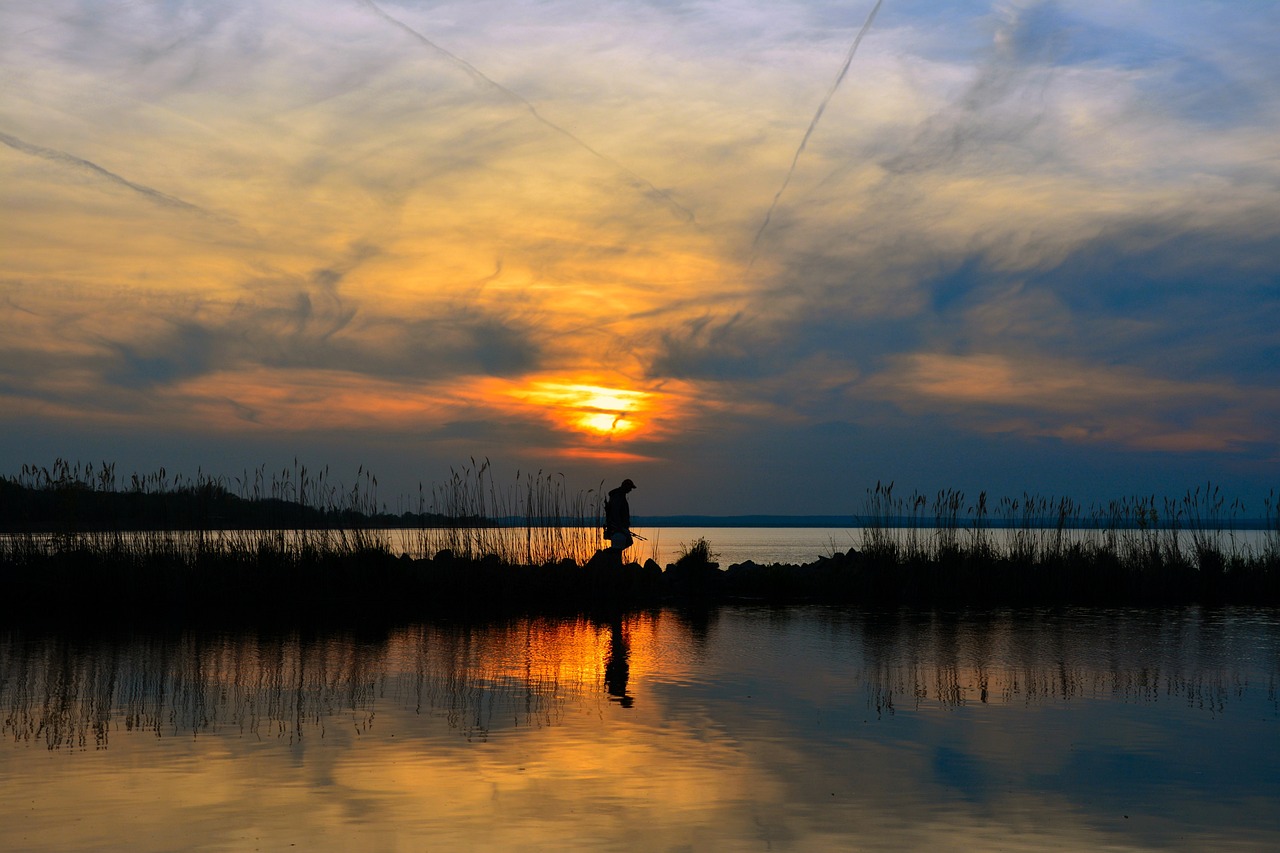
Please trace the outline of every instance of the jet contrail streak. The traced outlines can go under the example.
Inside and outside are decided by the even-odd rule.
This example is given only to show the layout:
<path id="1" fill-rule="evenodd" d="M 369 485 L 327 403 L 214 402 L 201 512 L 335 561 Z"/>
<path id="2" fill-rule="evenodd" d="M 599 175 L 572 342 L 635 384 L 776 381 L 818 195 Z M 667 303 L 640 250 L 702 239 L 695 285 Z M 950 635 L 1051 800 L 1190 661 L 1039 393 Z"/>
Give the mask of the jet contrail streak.
<path id="1" fill-rule="evenodd" d="M 497 90 L 526 108 L 534 119 L 548 128 L 565 137 L 595 157 L 607 163 L 630 179 L 632 186 L 647 196 L 661 202 L 677 213 L 688 222 L 697 223 L 693 212 L 677 202 L 667 193 L 607 155 L 597 150 L 572 132 L 541 115 L 533 104 L 521 95 L 489 77 L 471 64 L 432 41 L 402 21 L 386 12 L 373 0 L 360 0 L 363 4 L 380 17 L 447 58 L 477 80 Z"/>
<path id="2" fill-rule="evenodd" d="M 200 207 L 141 184 L 135 183 L 92 162 L 59 150 L 47 148 L 29 143 L 6 133 L 0 132 L 0 143 L 23 153 L 93 172 L 111 182 L 127 188 L 165 206 L 219 219 L 224 219 L 212 214 Z"/>
<path id="3" fill-rule="evenodd" d="M 826 95 L 821 102 L 807 129 L 793 158 L 792 162 L 781 186 L 775 195 L 763 222 L 753 240 L 751 263 L 755 261 L 755 251 L 763 234 L 767 228 L 781 196 L 787 187 L 795 171 L 799 159 L 830 101 L 846 76 L 859 45 L 870 28 L 884 0 L 878 0 L 875 4 L 855 38 L 849 50 L 839 73 Z"/>

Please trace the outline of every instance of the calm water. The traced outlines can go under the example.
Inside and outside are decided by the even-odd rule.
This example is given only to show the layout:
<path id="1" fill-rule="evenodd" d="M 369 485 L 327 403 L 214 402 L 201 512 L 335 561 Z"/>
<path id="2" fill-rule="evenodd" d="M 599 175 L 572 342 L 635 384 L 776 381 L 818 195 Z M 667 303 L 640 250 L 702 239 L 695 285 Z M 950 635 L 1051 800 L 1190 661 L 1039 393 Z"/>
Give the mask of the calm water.
<path id="1" fill-rule="evenodd" d="M 627 559 L 641 562 L 651 558 L 663 566 L 673 563 L 688 546 L 700 539 L 707 539 L 723 567 L 750 560 L 760 563 L 808 563 L 837 551 L 844 552 L 861 544 L 863 532 L 856 528 L 722 527 L 678 527 L 656 528 L 635 527 L 634 532 L 643 537 L 628 552 Z M 375 531 L 393 552 L 422 556 L 421 532 L 413 529 Z M 594 528 L 583 533 L 590 550 L 608 545 Z M 433 553 L 429 546 L 426 554 Z"/>
<path id="2" fill-rule="evenodd" d="M 802 564 L 864 545 L 864 529 L 855 527 L 636 527 L 635 532 L 641 536 L 625 557 L 639 563 L 651 558 L 664 567 L 675 561 L 688 547 L 702 538 L 708 541 L 722 568 L 742 562 Z M 211 541 L 253 550 L 259 537 L 280 538 L 281 547 L 308 541 L 320 549 L 340 549 L 350 544 L 349 531 L 225 531 L 127 532 L 122 537 L 144 552 L 162 545 L 177 548 L 206 547 Z M 449 533 L 437 530 L 389 529 L 364 531 L 360 534 L 390 552 L 418 557 L 431 556 L 446 546 L 464 554 L 466 550 L 449 541 Z M 464 528 L 456 534 L 473 540 L 469 546 L 478 553 L 492 553 L 485 549 L 496 544 L 494 552 L 509 555 L 514 560 L 525 560 L 523 528 Z M 1280 538 L 1273 530 L 1223 531 L 1210 539 L 1223 552 L 1254 556 L 1280 548 Z M 1171 533 L 1165 530 L 1123 530 L 1112 533 L 1119 541 L 1107 545 L 1108 532 L 1095 529 L 1065 530 L 1065 540 L 1107 546 L 1107 550 L 1123 553 L 1126 546 L 1153 537 L 1168 546 Z M 556 559 L 576 552 L 582 562 L 605 543 L 596 528 L 566 528 L 576 548 L 555 550 Z M 882 538 L 927 549 L 936 544 L 937 530 L 923 528 L 880 531 Z M 1006 554 L 1017 530 L 990 529 L 983 532 L 986 542 Z M 1055 530 L 1020 531 L 1042 547 L 1056 535 Z M 1193 558 L 1192 534 L 1182 530 L 1177 546 Z M 960 544 L 971 542 L 972 530 L 950 531 Z M 113 542 L 116 534 L 84 534 L 92 542 L 101 536 Z M 52 545 L 59 537 L 47 535 L 37 537 Z M 537 553 L 534 562 L 547 556 Z"/>
<path id="3" fill-rule="evenodd" d="M 635 532 L 647 538 L 634 544 L 630 558 L 640 560 L 652 558 L 662 566 L 670 564 L 691 544 L 705 538 L 719 558 L 722 567 L 750 560 L 763 564 L 776 563 L 810 563 L 818 558 L 861 546 L 862 530 L 853 528 L 672 527 L 668 528 L 636 528 Z"/>
<path id="4" fill-rule="evenodd" d="M 689 545 L 700 539 L 707 539 L 722 567 L 750 560 L 760 563 L 810 563 L 821 557 L 863 546 L 864 530 L 856 527 L 683 527 L 649 528 L 637 527 L 634 531 L 644 537 L 627 554 L 628 559 L 642 562 L 651 558 L 663 566 L 673 563 Z M 1224 531 L 1212 540 L 1225 552 L 1257 554 L 1277 546 L 1275 535 L 1263 530 Z M 380 531 L 391 550 L 416 554 L 421 550 L 418 531 L 408 530 Z M 935 532 L 931 527 L 913 530 L 894 530 L 886 535 L 904 545 L 912 535 L 926 545 L 934 540 Z M 1105 531 L 1093 529 L 1065 530 L 1067 540 L 1098 544 L 1104 541 Z M 983 531 L 989 542 L 998 549 L 1007 548 L 1015 532 L 1006 528 Z M 1124 541 L 1151 535 L 1167 542 L 1170 532 L 1125 530 L 1117 534 Z M 1190 555 L 1193 542 L 1190 533 L 1182 531 L 1179 546 Z M 1032 535 L 1043 541 L 1053 536 L 1053 530 L 1035 530 Z M 962 543 L 968 541 L 969 531 L 960 530 L 957 538 Z M 604 545 L 604 541 L 594 542 L 594 531 L 587 537 L 596 548 Z"/>
<path id="5" fill-rule="evenodd" d="M 690 543 L 704 537 L 719 556 L 721 567 L 750 560 L 760 563 L 810 563 L 821 557 L 863 546 L 864 532 L 862 528 L 674 527 L 655 529 L 637 529 L 648 541 L 637 541 L 629 557 L 638 560 L 652 557 L 663 567 L 674 561 Z M 1222 531 L 1210 539 L 1225 553 L 1260 554 L 1277 545 L 1275 534 L 1262 530 Z M 914 530 L 894 529 L 883 533 L 885 537 L 905 545 L 912 536 L 926 547 L 935 540 L 936 530 L 927 527 Z M 1066 530 L 1063 535 L 1068 540 L 1102 545 L 1108 533 L 1095 529 Z M 1006 550 L 1017 532 L 1010 529 L 988 529 L 983 534 L 994 548 Z M 1150 531 L 1124 530 L 1116 534 L 1123 543 L 1151 535 L 1166 543 L 1169 539 L 1169 530 Z M 1181 531 L 1178 547 L 1191 556 L 1193 543 L 1190 532 Z M 1054 531 L 1036 529 L 1029 534 L 1042 544 L 1054 536 Z M 959 543 L 968 542 L 972 531 L 960 530 L 957 536 Z"/>
<path id="6" fill-rule="evenodd" d="M 425 625 L 369 637 L 170 636 L 104 640 L 0 633 L 0 850 L 487 850 L 491 849 L 810 850 L 1280 849 L 1280 614 L 1273 610 L 1003 611 L 965 614 L 728 608 L 702 615 L 664 611 L 612 619 L 530 620 L 479 627 Z"/>

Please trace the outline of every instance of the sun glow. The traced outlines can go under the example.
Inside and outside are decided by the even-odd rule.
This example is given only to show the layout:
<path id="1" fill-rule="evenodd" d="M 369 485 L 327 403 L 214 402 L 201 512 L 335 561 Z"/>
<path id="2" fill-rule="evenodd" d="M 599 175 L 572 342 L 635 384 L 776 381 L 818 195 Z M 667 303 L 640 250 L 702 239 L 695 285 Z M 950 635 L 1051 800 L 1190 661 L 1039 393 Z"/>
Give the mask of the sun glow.
<path id="1" fill-rule="evenodd" d="M 621 436 L 636 432 L 643 423 L 643 415 L 653 407 L 652 395 L 646 392 L 612 388 L 586 384 L 566 384 L 550 382 L 535 382 L 522 394 L 527 401 L 543 407 L 552 413 L 556 420 L 576 431 L 598 436 Z"/>

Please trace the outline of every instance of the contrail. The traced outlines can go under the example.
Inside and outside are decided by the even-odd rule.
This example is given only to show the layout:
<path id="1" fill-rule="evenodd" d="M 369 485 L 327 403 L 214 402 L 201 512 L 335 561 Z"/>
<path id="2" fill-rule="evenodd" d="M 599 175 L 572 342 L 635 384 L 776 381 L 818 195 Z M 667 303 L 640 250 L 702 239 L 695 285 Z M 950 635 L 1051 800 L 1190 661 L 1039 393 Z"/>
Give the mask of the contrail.
<path id="1" fill-rule="evenodd" d="M 771 218 L 780 198 L 792 178 L 799 159 L 830 101 L 846 76 L 859 45 L 870 28 L 884 0 L 878 0 L 875 4 L 855 38 L 849 50 L 839 73 L 826 95 L 821 102 L 807 129 L 793 158 L 792 162 L 781 186 L 775 195 L 763 221 L 752 243 L 751 264 L 755 259 L 755 251 L 763 234 L 770 223 Z"/>
<path id="2" fill-rule="evenodd" d="M 89 171 L 140 194 L 161 205 L 222 220 L 226 218 L 212 214 L 200 207 L 147 186 L 133 182 L 90 161 L 56 149 L 47 148 L 29 143 L 6 133 L 0 131 L 0 142 L 20 152 Z"/>
<path id="3" fill-rule="evenodd" d="M 565 137 L 595 157 L 605 162 L 629 178 L 633 187 L 649 197 L 661 202 L 677 213 L 688 222 L 697 224 L 692 211 L 675 201 L 669 194 L 607 155 L 597 150 L 572 132 L 541 115 L 533 104 L 520 94 L 497 82 L 463 59 L 435 43 L 402 21 L 386 12 L 373 0 L 360 0 L 363 4 L 380 17 L 447 58 L 477 80 L 497 90 L 525 107 L 533 118 L 548 128 Z"/>

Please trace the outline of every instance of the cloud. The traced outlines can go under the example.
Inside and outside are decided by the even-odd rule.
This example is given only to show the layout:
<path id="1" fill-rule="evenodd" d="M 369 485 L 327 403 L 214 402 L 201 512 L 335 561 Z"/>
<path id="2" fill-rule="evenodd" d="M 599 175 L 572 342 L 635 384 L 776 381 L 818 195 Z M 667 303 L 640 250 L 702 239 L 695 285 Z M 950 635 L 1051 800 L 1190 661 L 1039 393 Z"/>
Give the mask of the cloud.
<path id="1" fill-rule="evenodd" d="M 685 321 L 681 326 L 663 333 L 658 351 L 648 366 L 650 377 L 692 378 L 716 380 L 761 378 L 768 373 L 768 345 L 740 313 L 725 319 L 721 320 L 705 315 Z"/>
<path id="2" fill-rule="evenodd" d="M 36 145 L 25 141 L 6 133 L 0 132 L 0 142 L 15 150 L 28 155 L 38 157 L 98 176 L 110 183 L 127 189 L 163 207 L 196 214 L 209 216 L 209 213 L 198 206 L 174 197 L 147 186 L 133 182 L 104 168 L 97 164 L 65 152 Z"/>
<path id="3" fill-rule="evenodd" d="M 1166 446 L 1249 455 L 1269 434 L 1274 379 L 1280 173 L 1272 151 L 1280 117 L 1280 74 L 1271 56 L 1280 13 L 1254 5 L 1229 15 L 1197 3 L 885 3 L 844 84 L 832 92 L 798 162 L 793 155 L 867 13 L 834 3 L 396 2 L 268 5 L 222 0 L 200 4 L 53 4 L 0 10 L 6 92 L 0 100 L 0 179 L 11 235 L 0 249 L 0 380 L 6 403 L 32 417 L 242 424 L 245 430 L 328 423 L 378 436 L 457 426 L 458 434 L 430 433 L 422 448 L 480 442 L 539 451 L 602 450 L 549 409 L 511 404 L 510 391 L 537 382 L 638 390 L 662 400 L 663 428 L 608 452 L 691 461 L 698 435 L 881 429 L 906 443 L 956 430 L 982 438 L 1056 436 L 1092 447 Z M 752 259 L 752 241 L 792 163 L 796 167 Z M 1129 382 L 1145 390 L 1128 403 L 1112 392 Z M 510 423 L 500 435 L 476 426 L 490 417 Z"/>
<path id="4" fill-rule="evenodd" d="M 895 365 L 869 382 L 878 392 L 909 408 L 934 404 L 953 413 L 962 423 L 981 430 L 1056 437 L 1067 441 L 1109 443 L 1146 450 L 1233 452 L 1271 444 L 1280 438 L 1274 426 L 1280 413 L 1280 391 L 1271 388 L 1166 379 L 1126 367 L 1106 368 L 1035 356 L 1015 358 L 987 353 L 956 355 L 920 353 L 895 360 Z"/>
<path id="5" fill-rule="evenodd" d="M 802 138 L 780 187 L 774 196 L 761 224 L 752 241 L 753 260 L 755 251 L 770 222 L 773 212 L 791 180 L 799 160 L 829 103 L 838 90 L 849 70 L 858 48 L 873 22 L 882 5 L 882 0 L 876 0 L 862 26 L 859 30 L 831 87 L 820 103 Z"/>
<path id="6" fill-rule="evenodd" d="M 590 155 L 603 161 L 623 174 L 634 188 L 669 208 L 687 222 L 695 222 L 694 213 L 674 199 L 671 195 L 606 154 L 602 153 L 572 131 L 542 115 L 534 104 L 522 95 L 496 81 L 465 60 L 446 50 L 398 18 L 389 14 L 378 4 L 369 0 L 363 0 L 363 4 L 378 16 L 432 50 L 442 55 L 477 79 L 524 107 L 533 119 L 547 128 L 565 137 Z"/>
<path id="7" fill-rule="evenodd" d="M 355 312 L 335 318 L 332 311 L 323 316 L 316 311 L 306 293 L 298 293 L 297 309 L 272 311 L 243 305 L 225 322 L 203 326 L 185 323 L 173 334 L 145 341 L 154 355 L 133 362 L 153 366 L 160 375 L 178 378 L 218 367 L 226 369 L 246 368 L 256 365 L 285 370 L 333 370 L 399 381 L 474 374 L 499 376 L 530 371 L 538 366 L 540 346 L 528 331 L 499 316 L 464 307 L 429 318 L 400 321 L 384 318 L 364 322 L 351 319 Z M 202 366 L 205 370 L 164 369 L 181 364 Z M 190 357 L 214 352 L 222 354 L 220 359 Z M 117 344 L 122 353 L 132 350 Z"/>
<path id="8" fill-rule="evenodd" d="M 964 91 L 942 109 L 921 122 L 903 148 L 881 159 L 881 166 L 892 176 L 949 168 L 973 168 L 975 159 L 980 159 L 984 166 L 1008 169 L 1018 165 L 1025 168 L 1027 156 L 1038 156 L 1023 143 L 1038 129 L 1048 108 L 1045 91 L 1055 72 L 1055 57 L 1061 50 L 1062 29 L 1049 21 L 1045 3 L 1009 7 L 1006 19 L 996 28 L 990 53 Z"/>
<path id="9" fill-rule="evenodd" d="M 177 324 L 162 337 L 137 343 L 118 341 L 108 342 L 107 347 L 115 352 L 117 358 L 104 364 L 104 379 L 109 383 L 129 388 L 145 388 L 156 385 L 166 385 L 209 372 L 216 363 L 216 336 L 207 329 L 194 323 L 186 322 Z"/>

